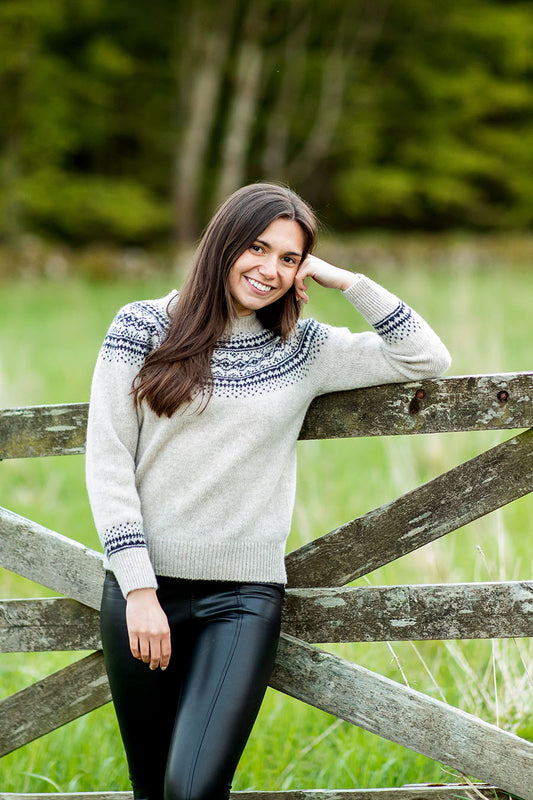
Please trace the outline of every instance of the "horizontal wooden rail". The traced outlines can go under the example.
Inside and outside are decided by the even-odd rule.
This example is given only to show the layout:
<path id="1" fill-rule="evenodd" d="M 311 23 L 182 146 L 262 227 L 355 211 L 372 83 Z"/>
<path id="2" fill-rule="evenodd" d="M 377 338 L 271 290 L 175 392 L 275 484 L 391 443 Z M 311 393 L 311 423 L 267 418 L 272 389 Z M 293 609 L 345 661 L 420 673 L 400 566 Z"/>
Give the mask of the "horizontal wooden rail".
<path id="1" fill-rule="evenodd" d="M 0 652 L 33 652 L 95 650 L 101 649 L 100 626 L 99 612 L 77 601 L 66 598 L 40 598 L 20 600 L 0 600 Z"/>
<path id="2" fill-rule="evenodd" d="M 0 459 L 27 457 L 67 455 L 84 453 L 85 449 L 88 403 L 34 406 L 0 410 Z"/>
<path id="3" fill-rule="evenodd" d="M 235 791 L 230 794 L 230 800 L 485 800 L 509 800 L 509 794 L 486 784 L 456 784 L 415 784 L 393 789 L 306 790 L 272 791 Z M 88 792 L 66 793 L 0 793 L 0 800 L 133 800 L 133 792 Z"/>
<path id="4" fill-rule="evenodd" d="M 282 623 L 284 632 L 309 642 L 315 643 L 504 638 L 520 638 L 533 636 L 533 582 L 514 582 L 477 583 L 336 588 L 288 589 L 285 602 Z M 65 598 L 39 598 L 31 600 L 0 600 L 0 652 L 24 652 L 94 650 L 101 648 L 98 612 L 76 601 Z"/>
<path id="5" fill-rule="evenodd" d="M 402 384 L 391 384 L 344 392 L 335 392 L 316 398 L 311 404 L 300 435 L 302 439 L 336 438 L 359 436 L 394 435 L 494 429 L 512 429 L 533 427 L 533 372 L 451 377 Z"/>
<path id="6" fill-rule="evenodd" d="M 533 637 L 533 582 L 491 582 L 476 583 L 428 585 L 369 586 L 353 588 L 322 588 L 288 590 L 283 615 L 283 631 L 309 642 L 317 643 L 506 638 Z"/>
<path id="7" fill-rule="evenodd" d="M 272 791 L 236 791 L 230 793 L 230 800 L 484 800 L 509 800 L 509 794 L 486 784 L 456 784 L 415 784 L 393 789 L 306 790 Z M 0 793 L 0 800 L 133 800 L 133 792 L 88 792 L 66 793 Z"/>
<path id="8" fill-rule="evenodd" d="M 309 409 L 300 434 L 300 439 L 309 439 L 412 434 L 475 430 L 516 429 L 533 427 L 533 372 L 453 377 L 400 384 L 392 384 L 324 395 L 315 399 Z M 84 403 L 0 409 L 0 459 L 84 453 L 88 405 Z"/>

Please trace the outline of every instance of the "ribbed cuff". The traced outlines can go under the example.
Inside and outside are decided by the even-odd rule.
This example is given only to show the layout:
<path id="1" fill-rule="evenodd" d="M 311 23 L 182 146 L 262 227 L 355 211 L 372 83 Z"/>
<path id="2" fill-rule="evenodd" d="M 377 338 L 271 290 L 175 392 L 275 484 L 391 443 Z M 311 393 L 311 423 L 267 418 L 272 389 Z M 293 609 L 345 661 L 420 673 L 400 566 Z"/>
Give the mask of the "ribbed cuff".
<path id="1" fill-rule="evenodd" d="M 155 573 L 148 554 L 147 547 L 131 547 L 115 553 L 109 559 L 109 565 L 115 576 L 123 593 L 125 598 L 131 590 L 142 588 L 157 588 L 158 585 Z"/>
<path id="2" fill-rule="evenodd" d="M 400 302 L 398 297 L 364 275 L 358 274 L 354 274 L 354 283 L 347 289 L 342 292 L 346 298 L 362 315 L 369 323 L 373 326 L 395 311 Z"/>

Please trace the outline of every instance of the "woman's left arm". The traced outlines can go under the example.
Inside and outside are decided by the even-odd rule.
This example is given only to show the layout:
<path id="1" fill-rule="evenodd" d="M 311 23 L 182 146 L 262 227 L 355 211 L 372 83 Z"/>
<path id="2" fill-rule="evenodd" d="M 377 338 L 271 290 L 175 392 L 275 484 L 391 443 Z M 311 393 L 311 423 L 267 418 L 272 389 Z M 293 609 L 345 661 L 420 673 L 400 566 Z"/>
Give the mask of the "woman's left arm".
<path id="1" fill-rule="evenodd" d="M 333 328 L 327 325 L 328 339 L 318 360 L 320 391 L 331 391 L 380 384 L 437 377 L 447 370 L 451 362 L 447 348 L 425 320 L 396 296 L 364 275 L 339 268 L 314 256 L 308 256 L 300 267 L 295 278 L 295 289 L 298 299 L 308 303 L 306 280 L 310 278 L 322 286 L 341 290 L 346 298 L 374 329 L 374 332 L 353 333 L 344 328 Z"/>

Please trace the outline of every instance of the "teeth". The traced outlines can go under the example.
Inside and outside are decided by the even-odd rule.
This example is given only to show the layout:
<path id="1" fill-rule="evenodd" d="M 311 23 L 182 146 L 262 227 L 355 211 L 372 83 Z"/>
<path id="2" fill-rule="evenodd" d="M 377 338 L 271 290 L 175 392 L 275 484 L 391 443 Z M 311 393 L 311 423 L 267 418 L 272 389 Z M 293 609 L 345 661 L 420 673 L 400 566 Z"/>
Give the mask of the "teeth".
<path id="1" fill-rule="evenodd" d="M 263 284 L 253 279 L 248 277 L 247 280 L 257 289 L 265 293 L 270 291 L 274 288 L 273 287 Z"/>

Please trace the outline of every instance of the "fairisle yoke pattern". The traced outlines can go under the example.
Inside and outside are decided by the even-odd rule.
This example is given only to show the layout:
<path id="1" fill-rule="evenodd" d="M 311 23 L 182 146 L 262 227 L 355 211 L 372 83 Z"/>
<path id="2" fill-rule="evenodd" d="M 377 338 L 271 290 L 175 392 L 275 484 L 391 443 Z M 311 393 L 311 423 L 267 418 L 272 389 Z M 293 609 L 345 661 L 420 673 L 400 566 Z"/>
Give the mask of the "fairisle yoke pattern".
<path id="1" fill-rule="evenodd" d="M 214 351 L 211 364 L 213 377 L 213 395 L 221 397 L 243 397 L 268 392 L 275 388 L 285 387 L 296 383 L 306 375 L 312 362 L 328 337 L 327 330 L 313 319 L 298 322 L 296 330 L 285 342 L 270 331 L 264 329 L 252 335 L 239 334 L 219 343 Z"/>
<path id="2" fill-rule="evenodd" d="M 241 397 L 268 392 L 272 389 L 295 384 L 307 374 L 310 365 L 328 337 L 328 329 L 313 319 L 298 321 L 296 329 L 285 342 L 280 337 L 258 325 L 257 330 L 237 333 L 230 337 L 221 337 L 214 351 L 211 364 L 213 380 L 213 395 L 221 397 Z M 148 354 L 162 342 L 169 329 L 169 316 L 160 301 L 138 301 L 123 308 L 117 315 L 105 338 L 102 349 L 102 360 L 110 362 L 116 362 L 141 368 Z"/>

